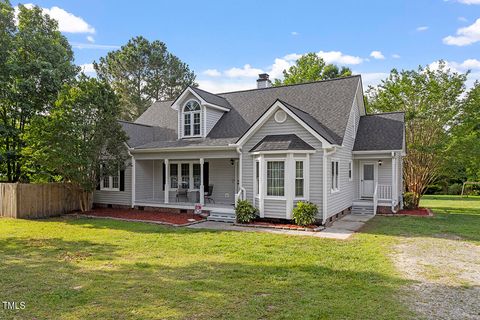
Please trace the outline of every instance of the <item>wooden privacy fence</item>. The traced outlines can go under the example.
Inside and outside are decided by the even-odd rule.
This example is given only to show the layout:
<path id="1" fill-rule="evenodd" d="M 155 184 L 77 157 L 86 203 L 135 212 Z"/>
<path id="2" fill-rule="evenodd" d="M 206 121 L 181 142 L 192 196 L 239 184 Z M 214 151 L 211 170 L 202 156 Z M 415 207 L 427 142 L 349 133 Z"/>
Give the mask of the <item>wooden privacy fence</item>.
<path id="1" fill-rule="evenodd" d="M 69 184 L 59 183 L 31 184 L 15 183 L 0 183 L 0 217 L 23 218 L 43 218 L 58 215 L 80 209 L 78 200 L 79 191 L 74 190 Z"/>

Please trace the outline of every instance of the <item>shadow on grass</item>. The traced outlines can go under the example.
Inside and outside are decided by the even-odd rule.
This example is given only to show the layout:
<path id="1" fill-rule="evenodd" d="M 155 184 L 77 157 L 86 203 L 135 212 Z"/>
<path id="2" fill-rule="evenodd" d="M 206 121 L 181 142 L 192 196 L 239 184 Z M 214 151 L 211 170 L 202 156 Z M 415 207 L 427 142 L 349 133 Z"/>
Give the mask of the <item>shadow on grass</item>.
<path id="1" fill-rule="evenodd" d="M 232 262 L 195 259 L 192 263 L 167 263 L 160 259 L 146 261 L 124 260 L 120 248 L 114 245 L 98 244 L 88 241 L 66 241 L 59 239 L 34 239 L 10 238 L 0 241 L 0 283 L 2 290 L 2 299 L 12 301 L 26 301 L 27 309 L 17 311 L 0 310 L 0 318 L 14 317 L 48 319 L 72 318 L 91 319 L 179 319 L 190 318 L 201 319 L 224 318 L 230 319 L 303 318 L 356 319 L 360 314 L 364 318 L 388 319 L 405 317 L 405 310 L 397 303 L 392 303 L 397 287 L 407 282 L 393 276 L 388 276 L 379 272 L 351 271 L 338 266 L 335 269 L 314 263 L 287 264 L 268 261 Z"/>

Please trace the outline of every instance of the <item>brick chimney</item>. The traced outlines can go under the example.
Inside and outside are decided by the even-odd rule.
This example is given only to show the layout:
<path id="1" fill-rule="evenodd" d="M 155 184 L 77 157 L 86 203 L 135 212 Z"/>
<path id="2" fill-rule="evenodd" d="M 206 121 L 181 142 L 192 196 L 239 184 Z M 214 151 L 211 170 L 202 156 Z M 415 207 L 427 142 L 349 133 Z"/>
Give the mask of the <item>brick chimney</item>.
<path id="1" fill-rule="evenodd" d="M 259 78 L 257 80 L 257 87 L 258 89 L 271 87 L 272 85 L 271 81 L 269 79 L 269 75 L 266 73 L 262 73 L 264 74 L 259 74 Z"/>

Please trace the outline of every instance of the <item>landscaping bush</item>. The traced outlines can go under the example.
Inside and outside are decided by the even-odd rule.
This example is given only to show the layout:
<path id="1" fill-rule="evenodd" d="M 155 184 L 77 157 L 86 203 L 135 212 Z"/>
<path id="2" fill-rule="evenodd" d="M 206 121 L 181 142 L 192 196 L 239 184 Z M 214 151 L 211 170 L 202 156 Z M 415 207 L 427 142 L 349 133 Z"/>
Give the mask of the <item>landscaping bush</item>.
<path id="1" fill-rule="evenodd" d="M 314 204 L 313 203 L 300 201 L 293 210 L 293 219 L 296 224 L 301 226 L 305 226 L 310 225 L 314 223 L 316 219 L 316 215 L 318 211 L 318 207 Z"/>
<path id="2" fill-rule="evenodd" d="M 405 209 L 414 209 L 414 193 L 412 192 L 405 192 L 403 195 L 403 204 Z"/>
<path id="3" fill-rule="evenodd" d="M 429 195 L 442 194 L 443 189 L 441 185 L 437 184 L 433 184 L 428 186 L 425 192 L 425 194 Z"/>
<path id="4" fill-rule="evenodd" d="M 243 223 L 247 223 L 255 219 L 256 218 L 257 208 L 256 208 L 247 200 L 239 200 L 236 205 L 235 208 L 236 218 L 237 222 Z"/>
<path id="5" fill-rule="evenodd" d="M 462 184 L 458 183 L 454 183 L 448 187 L 448 194 L 451 195 L 457 195 L 461 194 L 462 186 Z"/>

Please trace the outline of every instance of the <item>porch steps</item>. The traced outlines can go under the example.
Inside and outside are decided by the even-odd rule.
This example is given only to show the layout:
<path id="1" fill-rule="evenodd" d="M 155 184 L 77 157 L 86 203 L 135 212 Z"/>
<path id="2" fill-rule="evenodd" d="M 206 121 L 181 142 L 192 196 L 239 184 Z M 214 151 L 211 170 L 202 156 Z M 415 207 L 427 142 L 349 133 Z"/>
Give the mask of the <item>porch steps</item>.
<path id="1" fill-rule="evenodd" d="M 224 210 L 220 210 L 218 211 L 211 211 L 209 216 L 207 218 L 208 221 L 226 222 L 230 223 L 234 223 L 236 220 L 236 216 L 234 212 L 228 212 Z"/>
<path id="2" fill-rule="evenodd" d="M 352 214 L 365 214 L 374 215 L 373 202 L 372 200 L 367 200 L 361 199 L 363 200 L 357 200 L 353 202 L 352 209 Z"/>

